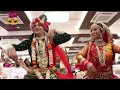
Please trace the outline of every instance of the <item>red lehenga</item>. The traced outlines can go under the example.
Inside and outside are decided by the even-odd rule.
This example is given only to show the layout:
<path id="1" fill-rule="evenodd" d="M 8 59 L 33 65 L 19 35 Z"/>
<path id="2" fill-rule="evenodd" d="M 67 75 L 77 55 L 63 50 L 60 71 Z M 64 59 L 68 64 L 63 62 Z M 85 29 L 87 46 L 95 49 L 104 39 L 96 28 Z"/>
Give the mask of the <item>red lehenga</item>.
<path id="1" fill-rule="evenodd" d="M 78 55 L 82 55 L 82 56 L 93 64 L 97 71 L 97 77 L 94 79 L 118 79 L 118 78 L 117 76 L 113 74 L 113 71 L 112 66 L 114 62 L 114 59 L 115 53 L 120 53 L 120 47 L 115 45 L 111 43 L 107 43 L 105 46 L 105 58 L 106 56 L 105 61 L 105 65 L 101 65 L 99 61 L 99 59 L 96 46 L 94 43 L 95 42 L 89 42 L 79 53 Z M 103 53 L 103 46 L 98 46 L 100 53 L 104 54 Z M 91 79 L 87 73 L 85 76 L 85 79 Z"/>

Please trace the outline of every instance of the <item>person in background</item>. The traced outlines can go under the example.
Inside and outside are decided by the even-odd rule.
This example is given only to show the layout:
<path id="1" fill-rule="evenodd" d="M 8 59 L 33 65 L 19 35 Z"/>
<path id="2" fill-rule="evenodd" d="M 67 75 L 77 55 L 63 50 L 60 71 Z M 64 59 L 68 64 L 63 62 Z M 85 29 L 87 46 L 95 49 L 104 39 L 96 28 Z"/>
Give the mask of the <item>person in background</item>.
<path id="1" fill-rule="evenodd" d="M 12 64 L 11 60 L 7 59 L 6 58 L 4 65 L 2 66 L 9 68 L 13 67 L 15 65 L 13 64 Z"/>
<path id="2" fill-rule="evenodd" d="M 24 65 L 25 67 L 24 62 L 20 57 L 19 61 L 18 59 L 19 67 L 15 67 L 17 66 L 15 65 L 12 67 L 11 68 L 7 76 L 7 79 L 24 79 L 24 77 L 28 72 L 26 68 L 25 69 Z M 16 64 L 16 63 L 15 62 L 15 64 Z"/>
<path id="3" fill-rule="evenodd" d="M 24 62 L 28 68 L 30 66 L 30 62 L 29 59 L 25 58 Z"/>
<path id="4" fill-rule="evenodd" d="M 3 68 L 4 69 L 3 67 L 4 61 L 4 51 L 2 47 L 0 47 L 0 79 L 6 79 L 7 77 L 6 73 L 5 75 Z"/>
<path id="5" fill-rule="evenodd" d="M 5 56 L 4 53 L 5 53 L 3 48 L 1 46 L 0 48 L 0 62 L 4 62 L 5 61 L 4 56 Z"/>
<path id="6" fill-rule="evenodd" d="M 118 46 L 113 43 L 113 39 L 112 35 L 108 26 L 103 23 L 99 22 L 101 23 L 96 23 L 92 24 L 90 28 L 91 32 L 90 35 L 91 33 L 91 39 L 85 46 L 76 56 L 77 61 L 79 62 L 76 62 L 83 66 L 85 71 L 87 71 L 85 78 L 86 79 L 118 79 L 118 77 L 117 76 L 113 74 L 113 70 L 112 66 L 114 62 L 115 58 L 115 53 L 119 53 L 120 55 L 120 46 Z"/>

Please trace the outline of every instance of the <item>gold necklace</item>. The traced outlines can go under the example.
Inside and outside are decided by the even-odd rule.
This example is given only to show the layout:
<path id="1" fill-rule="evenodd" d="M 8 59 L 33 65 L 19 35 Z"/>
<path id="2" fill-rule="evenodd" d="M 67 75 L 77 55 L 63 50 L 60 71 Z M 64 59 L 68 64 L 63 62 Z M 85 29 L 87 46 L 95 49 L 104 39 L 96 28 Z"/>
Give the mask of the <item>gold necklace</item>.
<path id="1" fill-rule="evenodd" d="M 98 52 L 99 61 L 100 65 L 105 66 L 105 61 L 106 57 L 105 54 L 106 46 L 103 46 L 103 54 L 101 54 L 101 53 L 98 46 L 96 44 L 97 54 Z"/>

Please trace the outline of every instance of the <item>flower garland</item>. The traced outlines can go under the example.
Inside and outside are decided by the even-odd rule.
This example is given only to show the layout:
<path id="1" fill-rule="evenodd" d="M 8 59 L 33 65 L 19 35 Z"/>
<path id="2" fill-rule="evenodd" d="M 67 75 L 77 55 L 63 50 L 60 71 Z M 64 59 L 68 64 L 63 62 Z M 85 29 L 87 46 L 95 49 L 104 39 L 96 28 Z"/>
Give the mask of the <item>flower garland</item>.
<path id="1" fill-rule="evenodd" d="M 40 38 L 37 42 L 37 39 L 34 37 L 32 41 L 31 48 L 32 46 L 32 60 L 33 68 L 35 68 L 35 69 L 39 67 L 47 67 L 48 61 L 48 59 L 49 57 L 49 63 L 51 64 L 50 66 L 50 68 L 53 63 L 53 57 L 52 46 L 49 42 L 46 37 L 44 37 L 45 39 L 44 43 Z M 36 55 L 37 52 L 37 57 Z M 39 42 L 39 46 L 38 44 Z M 47 55 L 48 57 L 47 59 Z"/>
<path id="2" fill-rule="evenodd" d="M 36 47 L 36 40 L 37 39 L 33 38 L 31 46 L 32 48 L 32 60 L 33 68 L 37 68 L 36 55 L 35 49 Z"/>

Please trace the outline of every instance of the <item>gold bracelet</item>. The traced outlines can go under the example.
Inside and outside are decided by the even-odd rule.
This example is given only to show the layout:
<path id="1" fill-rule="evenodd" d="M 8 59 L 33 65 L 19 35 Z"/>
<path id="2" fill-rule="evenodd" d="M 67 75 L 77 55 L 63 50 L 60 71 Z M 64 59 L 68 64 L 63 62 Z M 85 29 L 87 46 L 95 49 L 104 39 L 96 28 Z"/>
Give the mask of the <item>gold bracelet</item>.
<path id="1" fill-rule="evenodd" d="M 78 54 L 76 57 L 76 58 L 79 62 L 83 57 L 82 55 Z"/>

